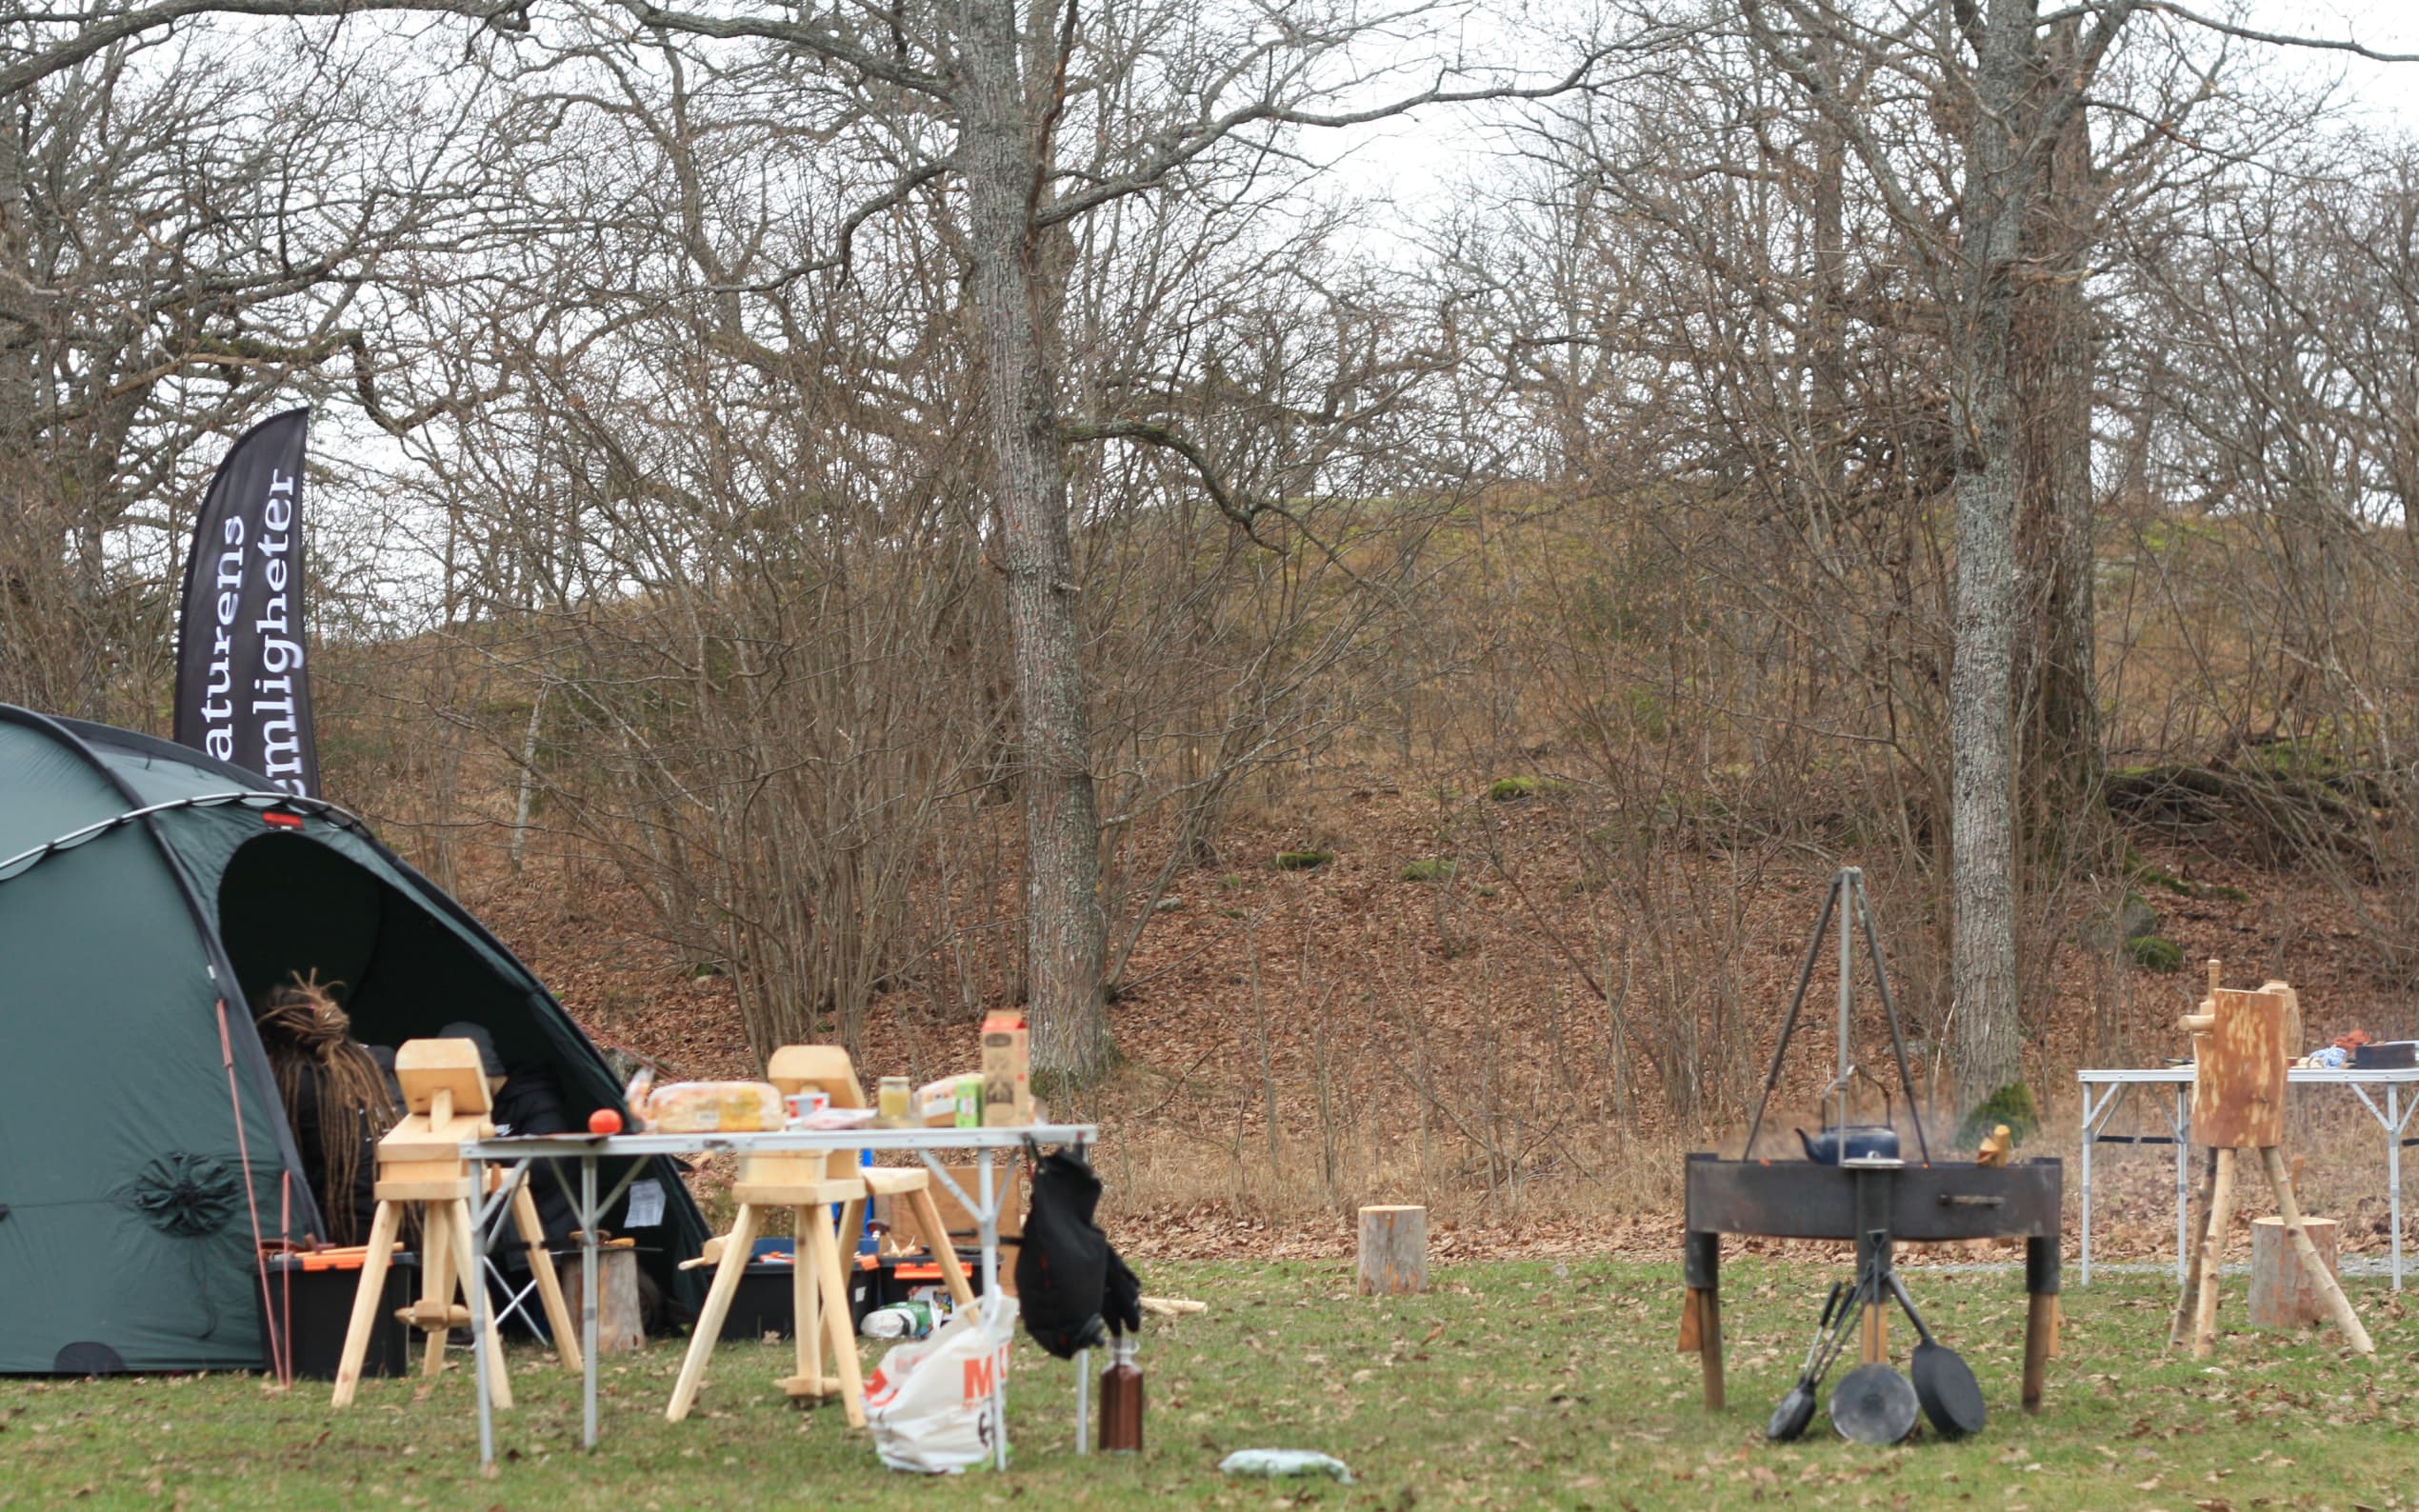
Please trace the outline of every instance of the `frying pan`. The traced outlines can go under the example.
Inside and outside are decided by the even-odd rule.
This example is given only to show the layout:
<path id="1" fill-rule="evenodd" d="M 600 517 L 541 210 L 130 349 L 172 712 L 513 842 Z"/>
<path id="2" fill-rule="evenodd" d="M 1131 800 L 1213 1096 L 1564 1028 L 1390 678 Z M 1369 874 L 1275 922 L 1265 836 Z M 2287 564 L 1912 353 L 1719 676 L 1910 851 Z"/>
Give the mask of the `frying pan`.
<path id="1" fill-rule="evenodd" d="M 1885 1363 L 1863 1363 L 1844 1377 L 1834 1389 L 1829 1402 L 1829 1414 L 1836 1429 L 1843 1438 L 1876 1446 L 1893 1445 L 1905 1438 L 1914 1425 L 1919 1408 L 1917 1393 L 1905 1377 Z"/>
<path id="2" fill-rule="evenodd" d="M 1916 1328 L 1921 1341 L 1912 1354 L 1910 1365 L 1914 1389 L 1925 1415 L 1945 1438 L 1957 1439 L 1981 1431 L 1988 1416 L 1984 1399 L 1972 1372 L 1958 1354 L 1937 1343 L 1895 1271 L 1887 1276 L 1896 1299 Z"/>
<path id="3" fill-rule="evenodd" d="M 1847 1283 L 1834 1282 L 1826 1303 L 1818 1327 L 1796 1383 L 1778 1403 L 1768 1423 L 1768 1439 L 1778 1442 L 1791 1442 L 1800 1437 L 1810 1422 L 1816 1404 L 1815 1391 L 1823 1371 L 1817 1369 L 1817 1356 L 1823 1356 L 1822 1365 L 1827 1370 L 1829 1361 L 1825 1345 L 1833 1342 L 1830 1337 L 1831 1323 Z"/>

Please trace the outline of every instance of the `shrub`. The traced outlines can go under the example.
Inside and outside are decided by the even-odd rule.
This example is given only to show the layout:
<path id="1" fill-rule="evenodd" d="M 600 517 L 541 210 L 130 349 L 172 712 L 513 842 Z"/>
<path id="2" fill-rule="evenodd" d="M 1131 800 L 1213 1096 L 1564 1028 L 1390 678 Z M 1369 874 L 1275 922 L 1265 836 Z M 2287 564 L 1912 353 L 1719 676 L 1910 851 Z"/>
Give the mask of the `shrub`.
<path id="1" fill-rule="evenodd" d="M 1489 786 L 1489 798 L 1499 803 L 1520 801 L 1532 797 L 1553 797 L 1569 795 L 1570 785 L 1557 780 L 1524 775 L 1498 779 Z"/>
<path id="2" fill-rule="evenodd" d="M 2144 935 L 2126 942 L 2126 949 L 2136 964 L 2149 970 L 2170 973 L 2181 969 L 2184 961 L 2183 950 L 2174 942 L 2156 935 Z"/>
<path id="3" fill-rule="evenodd" d="M 1962 1121 L 1955 1140 L 1960 1147 L 1973 1148 L 2000 1124 L 2009 1126 L 2012 1144 L 2020 1144 L 2041 1126 L 2038 1108 L 2028 1086 L 2020 1082 L 1998 1088 L 1976 1106 Z"/>

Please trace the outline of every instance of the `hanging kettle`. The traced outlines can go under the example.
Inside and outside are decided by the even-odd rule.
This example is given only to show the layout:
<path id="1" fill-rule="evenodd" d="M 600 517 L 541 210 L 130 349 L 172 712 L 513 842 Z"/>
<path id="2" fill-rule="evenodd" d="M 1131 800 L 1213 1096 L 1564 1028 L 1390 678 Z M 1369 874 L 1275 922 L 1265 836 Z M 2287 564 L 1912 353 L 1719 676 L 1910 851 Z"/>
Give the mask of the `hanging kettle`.
<path id="1" fill-rule="evenodd" d="M 1901 1149 L 1896 1128 L 1884 1124 L 1829 1125 L 1811 1135 L 1800 1126 L 1796 1131 L 1809 1162 L 1834 1166 L 1844 1160 L 1877 1159 L 1898 1159 Z"/>

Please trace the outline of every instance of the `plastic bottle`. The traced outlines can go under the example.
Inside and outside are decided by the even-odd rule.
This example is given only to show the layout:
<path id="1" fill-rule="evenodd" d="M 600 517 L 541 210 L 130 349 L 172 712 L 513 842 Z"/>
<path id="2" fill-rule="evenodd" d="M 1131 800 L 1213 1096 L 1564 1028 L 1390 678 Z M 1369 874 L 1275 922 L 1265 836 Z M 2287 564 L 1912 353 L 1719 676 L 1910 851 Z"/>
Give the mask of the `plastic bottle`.
<path id="1" fill-rule="evenodd" d="M 622 1100 L 624 1107 L 629 1110 L 629 1124 L 632 1132 L 644 1132 L 647 1124 L 647 1104 L 655 1082 L 655 1072 L 651 1067 L 642 1066 L 632 1077 L 625 1087 Z"/>
<path id="2" fill-rule="evenodd" d="M 1103 1452 L 1141 1452 L 1144 1440 L 1143 1426 L 1145 1396 L 1143 1374 L 1135 1361 L 1138 1348 L 1138 1336 L 1120 1333 L 1112 1339 L 1111 1363 L 1100 1377 L 1101 1422 L 1099 1446 Z"/>
<path id="3" fill-rule="evenodd" d="M 874 1339 L 921 1339 L 930 1335 L 933 1325 L 931 1310 L 924 1303 L 910 1302 L 891 1304 L 868 1313 L 860 1324 L 860 1333 L 865 1337 Z"/>

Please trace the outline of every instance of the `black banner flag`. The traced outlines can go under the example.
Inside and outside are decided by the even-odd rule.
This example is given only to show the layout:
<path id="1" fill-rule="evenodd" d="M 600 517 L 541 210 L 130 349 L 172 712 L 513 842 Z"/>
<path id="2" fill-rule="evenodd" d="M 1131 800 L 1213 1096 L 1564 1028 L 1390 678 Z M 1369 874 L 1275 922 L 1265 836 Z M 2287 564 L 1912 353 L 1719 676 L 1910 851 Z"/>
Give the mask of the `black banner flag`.
<path id="1" fill-rule="evenodd" d="M 306 407 L 271 416 L 240 438 L 217 471 L 206 492 L 185 577 L 181 613 L 174 727 L 175 741 L 264 775 L 274 788 L 305 796 L 317 795 L 319 783 L 306 667 L 303 466 L 310 411 Z"/>

